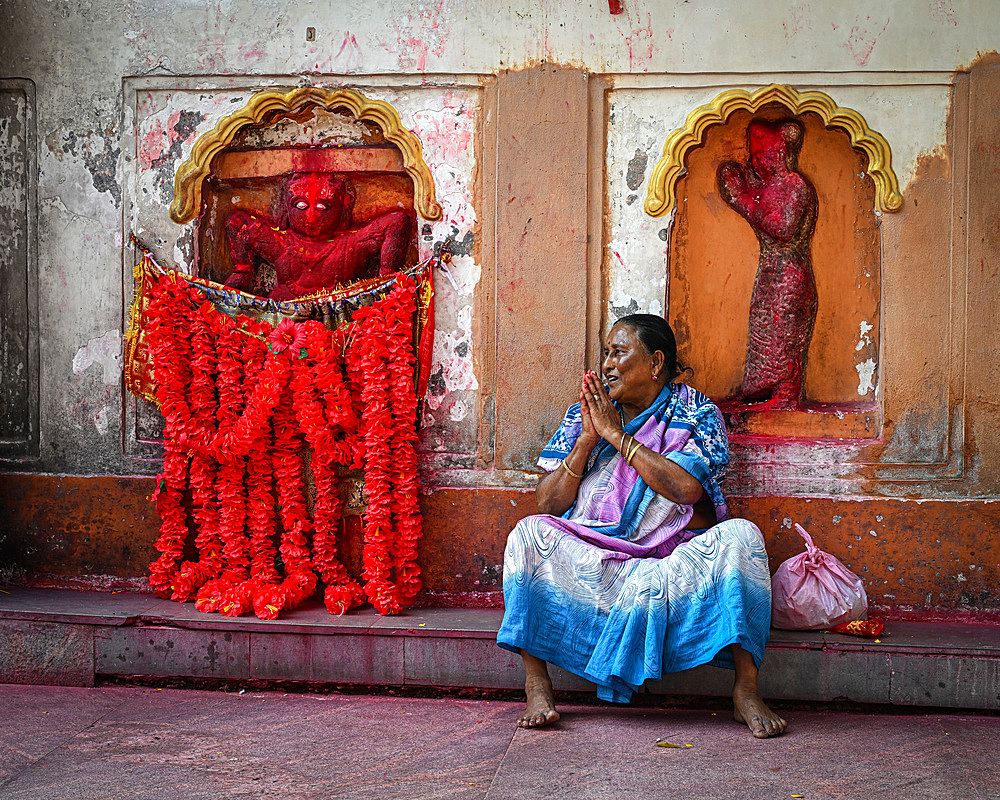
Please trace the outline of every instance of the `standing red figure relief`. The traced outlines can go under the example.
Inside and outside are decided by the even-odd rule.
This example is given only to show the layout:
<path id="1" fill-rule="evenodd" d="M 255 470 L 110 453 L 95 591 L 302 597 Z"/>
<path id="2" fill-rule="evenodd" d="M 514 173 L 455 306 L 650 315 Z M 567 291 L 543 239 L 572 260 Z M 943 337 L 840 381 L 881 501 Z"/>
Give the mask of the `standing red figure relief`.
<path id="1" fill-rule="evenodd" d="M 817 311 L 817 292 L 811 264 L 810 243 L 817 217 L 818 202 L 814 187 L 796 168 L 804 132 L 802 125 L 792 120 L 777 122 L 754 120 L 748 126 L 749 163 L 745 166 L 734 162 L 721 163 L 717 174 L 720 193 L 726 202 L 750 223 L 759 240 L 760 258 L 750 307 L 748 344 L 742 384 L 736 399 L 744 403 L 764 403 L 769 408 L 793 409 L 801 406 L 806 355 Z"/>
<path id="2" fill-rule="evenodd" d="M 391 274 L 404 266 L 413 230 L 413 215 L 406 210 L 390 211 L 358 227 L 352 227 L 355 192 L 350 182 L 334 174 L 309 172 L 292 174 L 283 186 L 281 219 L 277 220 L 238 209 L 230 213 L 225 223 L 234 269 L 226 282 L 227 286 L 251 292 L 255 284 L 255 257 L 273 266 L 277 283 L 267 296 L 276 300 L 289 300 L 364 278 Z"/>

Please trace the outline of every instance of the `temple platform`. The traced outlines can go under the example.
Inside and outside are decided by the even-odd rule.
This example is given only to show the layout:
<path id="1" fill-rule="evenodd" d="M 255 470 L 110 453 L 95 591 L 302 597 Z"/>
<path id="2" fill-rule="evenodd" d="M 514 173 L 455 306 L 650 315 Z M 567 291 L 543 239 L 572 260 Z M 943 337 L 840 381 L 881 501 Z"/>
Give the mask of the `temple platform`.
<path id="1" fill-rule="evenodd" d="M 502 612 L 495 609 L 426 608 L 381 618 L 370 607 L 336 618 L 315 602 L 268 622 L 249 616 L 234 618 L 197 612 L 192 604 L 180 604 L 139 593 L 80 591 L 68 589 L 10 589 L 0 593 L 0 683 L 91 686 L 110 678 L 203 679 L 258 686 L 276 682 L 368 687 L 434 687 L 491 690 L 520 689 L 524 680 L 519 658 L 494 644 Z M 957 709 L 1000 710 L 1000 625 L 953 623 L 889 622 L 878 641 L 828 633 L 772 631 L 760 684 L 766 698 L 796 701 L 846 701 L 855 703 Z M 642 692 L 661 696 L 722 697 L 731 692 L 732 672 L 701 666 L 644 686 Z M 552 675 L 556 690 L 589 691 L 592 684 L 556 668 Z"/>

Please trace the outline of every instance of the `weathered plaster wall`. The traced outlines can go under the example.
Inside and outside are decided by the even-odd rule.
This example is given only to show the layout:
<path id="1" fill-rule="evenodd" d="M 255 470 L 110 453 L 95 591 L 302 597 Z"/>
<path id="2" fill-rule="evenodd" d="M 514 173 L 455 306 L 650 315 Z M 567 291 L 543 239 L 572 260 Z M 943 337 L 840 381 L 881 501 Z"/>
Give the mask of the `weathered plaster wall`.
<path id="1" fill-rule="evenodd" d="M 645 217 L 632 195 L 643 193 L 638 171 L 622 189 L 620 180 L 639 151 L 653 164 L 665 133 L 683 121 L 684 114 L 725 86 L 758 84 L 745 73 L 802 86 L 836 87 L 837 100 L 858 109 L 891 140 L 903 184 L 913 175 L 917 157 L 943 145 L 949 83 L 921 73 L 954 70 L 1000 42 L 1000 26 L 989 2 L 883 4 L 875 15 L 868 3 L 627 3 L 625 15 L 611 16 L 603 4 L 427 2 L 317 5 L 309 2 L 125 2 L 121 0 L 55 0 L 43 3 L 14 2 L 4 5 L 3 73 L 34 82 L 38 115 L 39 285 L 41 459 L 30 468 L 48 471 L 127 473 L 147 468 L 122 454 L 130 449 L 115 353 L 127 287 L 114 264 L 128 261 L 121 235 L 132 228 L 153 240 L 164 259 L 183 263 L 191 257 L 163 214 L 155 218 L 154 204 L 166 205 L 170 186 L 162 177 L 206 126 L 252 88 L 310 82 L 381 86 L 386 99 L 399 94 L 406 122 L 427 138 L 425 148 L 450 141 L 454 150 L 435 154 L 439 193 L 452 199 L 451 218 L 433 230 L 441 238 L 455 223 L 460 241 L 477 222 L 470 194 L 474 149 L 468 139 L 433 135 L 453 115 L 467 138 L 474 124 L 486 125 L 469 93 L 499 70 L 545 61 L 577 65 L 588 72 L 612 75 L 617 89 L 609 96 L 608 157 L 610 224 L 607 270 L 609 313 L 631 305 L 656 311 L 664 298 L 662 221 Z M 434 414 L 438 429 L 425 440 L 428 449 L 475 451 L 477 390 L 470 316 L 480 263 L 472 257 L 439 287 L 445 297 L 435 386 L 449 390 Z M 315 41 L 306 42 L 306 27 L 315 28 Z M 448 97 L 454 87 L 460 96 L 456 107 Z"/>
<path id="2" fill-rule="evenodd" d="M 920 592 L 883 592 L 903 603 L 1000 605 L 992 571 L 978 572 L 976 593 L 951 592 L 970 551 L 995 511 L 982 505 L 1000 492 L 996 301 L 996 181 L 1000 76 L 989 62 L 963 73 L 980 53 L 1000 50 L 1000 19 L 991 0 L 866 3 L 625 1 L 626 13 L 613 17 L 604 3 L 427 1 L 322 4 L 305 0 L 49 0 L 13 0 L 0 8 L 0 88 L 15 87 L 36 130 L 19 163 L 26 164 L 25 260 L 4 254 L 4 275 L 22 275 L 27 322 L 4 315 L 4 343 L 28 329 L 23 417 L 38 424 L 4 453 L 3 471 L 39 475 L 148 475 L 156 470 L 155 420 L 122 394 L 120 371 L 122 323 L 133 253 L 124 239 L 133 230 L 169 263 L 191 264 L 193 235 L 167 218 L 173 171 L 199 135 L 260 87 L 346 84 L 393 103 L 422 141 L 446 219 L 419 231 L 421 252 L 450 237 L 465 251 L 437 281 L 438 319 L 424 462 L 434 586 L 443 591 L 477 591 L 472 574 L 495 575 L 505 534 L 532 479 L 529 465 L 573 392 L 580 369 L 597 366 L 597 337 L 610 318 L 630 309 L 665 312 L 671 219 L 652 219 L 642 211 L 647 182 L 667 134 L 693 109 L 725 89 L 779 83 L 824 90 L 887 137 L 906 200 L 903 212 L 881 216 L 882 285 L 875 393 L 885 416 L 877 439 L 819 443 L 752 439 L 737 443 L 730 487 L 776 542 L 775 518 L 801 513 L 806 501 L 882 497 L 889 535 L 901 531 L 892 559 L 910 557 Z M 30 530 L 13 531 L 27 550 L 57 554 L 44 563 L 65 575 L 76 562 L 115 574 L 115 543 L 132 531 L 150 532 L 95 505 L 87 528 L 66 529 L 66 498 L 45 494 L 46 478 L 4 501 L 34 492 Z M 923 550 L 919 498 L 951 498 L 935 511 L 934 526 L 957 525 L 940 552 Z M 814 525 L 834 526 L 825 504 Z M 828 548 L 849 555 L 846 535 Z M 963 522 L 962 501 L 967 506 L 977 523 Z"/>

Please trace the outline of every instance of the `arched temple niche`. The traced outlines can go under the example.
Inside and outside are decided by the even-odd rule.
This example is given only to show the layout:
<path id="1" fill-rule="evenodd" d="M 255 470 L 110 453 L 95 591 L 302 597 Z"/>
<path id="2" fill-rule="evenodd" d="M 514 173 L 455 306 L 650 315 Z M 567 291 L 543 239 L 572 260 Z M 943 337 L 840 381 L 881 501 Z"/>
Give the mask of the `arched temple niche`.
<path id="1" fill-rule="evenodd" d="M 875 210 L 877 202 L 898 207 L 884 180 L 874 181 L 869 171 L 869 153 L 856 146 L 857 135 L 828 122 L 820 112 L 790 108 L 785 102 L 769 101 L 730 110 L 699 131 L 695 125 L 687 128 L 698 140 L 690 140 L 673 186 L 676 203 L 669 247 L 668 315 L 678 334 L 679 358 L 694 369 L 700 388 L 717 401 L 729 417 L 733 432 L 788 436 L 869 438 L 879 435 L 881 415 L 878 395 L 880 276 L 880 231 Z M 801 396 L 790 408 L 752 402 L 742 397 L 752 304 L 761 250 L 754 227 L 726 201 L 721 191 L 720 165 L 733 161 L 749 172 L 748 128 L 752 121 L 777 123 L 794 119 L 802 128 L 796 171 L 815 189 L 815 229 L 806 242 L 816 289 L 816 316 L 805 357 Z M 657 176 L 654 172 L 647 206 L 649 210 Z"/>
<path id="2" fill-rule="evenodd" d="M 242 212 L 274 223 L 274 230 L 288 228 L 293 178 L 318 175 L 320 182 L 336 178 L 349 209 L 335 233 L 364 231 L 377 220 L 401 211 L 413 219 L 440 219 L 441 209 L 435 200 L 433 183 L 416 137 L 401 126 L 397 112 L 387 103 L 368 99 L 352 89 L 329 90 L 307 87 L 286 92 L 274 91 L 258 92 L 244 108 L 227 118 L 195 144 L 191 158 L 177 170 L 171 218 L 182 223 L 195 217 L 195 264 L 198 275 L 222 283 L 230 279 L 233 272 L 232 250 L 234 212 Z M 417 224 L 410 225 L 399 269 L 414 264 L 417 258 Z M 266 294 L 274 271 L 258 253 L 255 293 Z M 377 262 L 364 265 L 358 278 L 378 274 Z M 377 246 L 369 260 L 378 261 Z"/>

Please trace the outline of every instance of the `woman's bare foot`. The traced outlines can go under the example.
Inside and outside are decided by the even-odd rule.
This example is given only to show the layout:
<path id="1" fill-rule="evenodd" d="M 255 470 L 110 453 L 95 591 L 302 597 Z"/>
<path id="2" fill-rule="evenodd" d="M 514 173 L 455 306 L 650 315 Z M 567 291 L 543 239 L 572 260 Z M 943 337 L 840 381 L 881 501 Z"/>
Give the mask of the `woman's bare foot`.
<path id="1" fill-rule="evenodd" d="M 734 658 L 736 677 L 733 688 L 734 716 L 736 721 L 746 724 L 756 738 L 766 738 L 784 733 L 787 724 L 785 720 L 770 710 L 764 702 L 760 693 L 757 681 L 758 670 L 751 654 L 738 644 L 733 644 L 732 649 Z"/>
<path id="2" fill-rule="evenodd" d="M 787 722 L 768 708 L 756 687 L 749 688 L 737 684 L 733 690 L 734 712 L 734 720 L 747 724 L 756 738 L 766 738 L 781 734 L 786 728 Z"/>
<path id="3" fill-rule="evenodd" d="M 530 728 L 541 727 L 553 723 L 559 719 L 559 715 L 554 706 L 554 700 L 551 683 L 547 681 L 528 681 L 526 685 L 527 704 L 525 712 L 518 721 L 518 727 Z"/>
<path id="4" fill-rule="evenodd" d="M 526 710 L 518 721 L 518 727 L 530 728 L 541 727 L 553 723 L 559 719 L 559 715 L 555 708 L 552 686 L 547 670 L 546 662 L 522 651 L 521 655 L 524 662 L 526 676 L 525 689 L 527 699 Z"/>

